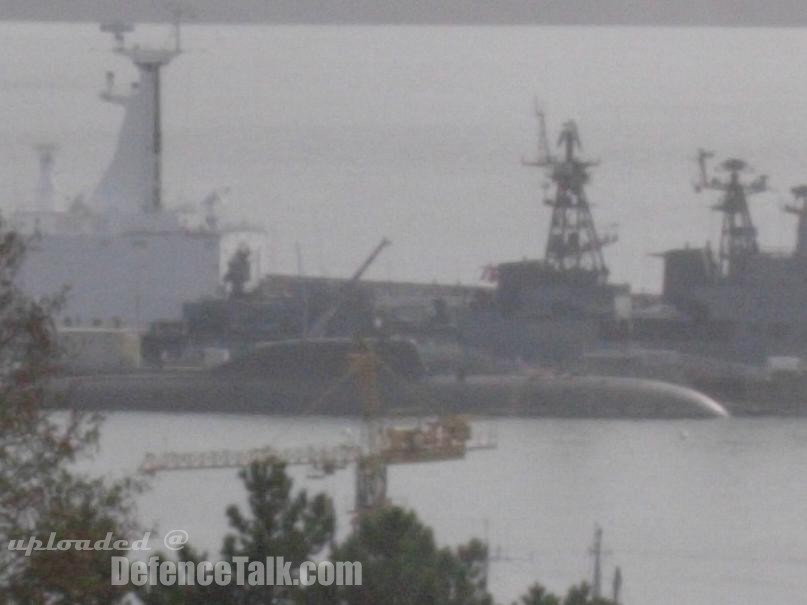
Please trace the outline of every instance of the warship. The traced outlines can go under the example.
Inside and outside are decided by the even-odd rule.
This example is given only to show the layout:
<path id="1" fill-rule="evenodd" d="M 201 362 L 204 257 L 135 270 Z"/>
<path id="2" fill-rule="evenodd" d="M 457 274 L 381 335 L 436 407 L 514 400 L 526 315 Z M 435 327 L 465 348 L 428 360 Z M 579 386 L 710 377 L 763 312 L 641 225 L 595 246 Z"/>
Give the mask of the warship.
<path id="1" fill-rule="evenodd" d="M 602 234 L 597 229 L 586 191 L 591 169 L 598 163 L 580 158 L 581 141 L 575 121 L 566 121 L 556 142 L 561 154 L 553 154 L 548 143 L 544 113 L 539 111 L 539 154 L 536 160 L 522 163 L 543 169 L 550 183 L 544 203 L 551 211 L 544 258 L 502 263 L 487 269 L 485 277 L 496 284 L 492 296 L 480 296 L 458 321 L 462 342 L 469 347 L 481 347 L 503 356 L 521 358 L 545 364 L 566 364 L 580 358 L 589 346 L 609 334 L 626 333 L 631 313 L 631 294 L 629 285 L 608 283 L 609 272 L 602 249 L 618 239 L 614 232 Z"/>
<path id="2" fill-rule="evenodd" d="M 783 209 L 798 216 L 796 247 L 792 254 L 766 251 L 761 248 L 749 206 L 749 197 L 768 190 L 766 175 L 750 179 L 751 167 L 741 159 L 731 158 L 719 163 L 717 175 L 709 175 L 707 161 L 715 154 L 701 150 L 698 155 L 700 179 L 696 186 L 697 191 L 718 191 L 721 199 L 711 208 L 722 215 L 720 239 L 716 253 L 709 244 L 701 249 L 682 248 L 663 252 L 664 268 L 662 299 L 679 313 L 686 327 L 684 333 L 692 336 L 685 345 L 691 352 L 743 362 L 762 364 L 772 357 L 791 356 L 801 357 L 807 354 L 807 196 L 807 186 L 793 187 L 795 202 Z"/>
<path id="3" fill-rule="evenodd" d="M 795 249 L 790 254 L 761 248 L 749 204 L 749 197 L 768 191 L 767 175 L 752 176 L 754 171 L 745 161 L 735 158 L 724 159 L 711 174 L 707 162 L 715 156 L 713 152 L 698 150 L 699 177 L 695 191 L 718 191 L 719 200 L 711 209 L 721 215 L 720 239 L 715 253 L 710 243 L 700 249 L 686 247 L 663 252 L 664 272 L 661 300 L 674 312 L 663 319 L 653 317 L 637 318 L 632 322 L 632 337 L 643 346 L 662 345 L 677 352 L 670 362 L 677 366 L 684 381 L 716 396 L 740 413 L 803 413 L 807 405 L 807 367 L 803 361 L 807 355 L 807 185 L 792 187 L 793 202 L 784 206 L 782 210 L 797 217 Z"/>
<path id="4" fill-rule="evenodd" d="M 585 189 L 596 162 L 579 158 L 580 138 L 575 122 L 565 122 L 558 138 L 559 155 L 550 152 L 544 115 L 539 111 L 539 159 L 522 163 L 544 169 L 549 182 L 544 202 L 551 210 L 544 258 L 501 263 L 486 269 L 486 277 L 496 285 L 492 293 L 481 292 L 457 317 L 460 344 L 469 349 L 483 349 L 498 356 L 578 374 L 653 379 L 691 387 L 714 397 L 736 414 L 804 414 L 807 406 L 807 306 L 807 185 L 793 187 L 793 201 L 782 209 L 797 218 L 795 251 L 786 254 L 761 248 L 747 199 L 768 190 L 767 175 L 756 175 L 745 161 L 730 157 L 710 172 L 711 152 L 700 150 L 697 157 L 698 175 L 695 192 L 718 192 L 720 200 L 711 207 L 723 218 L 717 251 L 709 244 L 702 248 L 685 247 L 654 254 L 663 260 L 663 288 L 660 295 L 632 295 L 628 285 L 609 283 L 603 248 L 617 240 L 614 233 L 601 235 L 596 226 Z"/>

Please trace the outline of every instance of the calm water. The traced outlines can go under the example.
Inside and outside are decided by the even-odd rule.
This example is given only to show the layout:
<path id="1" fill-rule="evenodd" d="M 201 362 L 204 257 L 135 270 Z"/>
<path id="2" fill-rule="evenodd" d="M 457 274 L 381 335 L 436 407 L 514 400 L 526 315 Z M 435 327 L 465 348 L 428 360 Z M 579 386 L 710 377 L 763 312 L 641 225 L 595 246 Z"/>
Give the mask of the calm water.
<path id="1" fill-rule="evenodd" d="M 609 576 L 615 564 L 622 565 L 626 605 L 801 604 L 807 587 L 807 483 L 803 480 L 807 457 L 807 420 L 737 420 L 661 422 L 535 420 L 498 420 L 499 449 L 472 453 L 463 461 L 392 467 L 389 489 L 393 502 L 415 509 L 442 542 L 454 544 L 487 533 L 496 558 L 492 567 L 492 591 L 505 603 L 537 579 L 558 590 L 591 575 L 587 552 L 595 522 L 604 526 Z M 348 420 L 121 413 L 109 415 L 104 428 L 100 458 L 92 464 L 97 469 L 116 474 L 134 470 L 146 451 L 189 450 L 342 442 L 356 432 L 356 425 Z M 215 553 L 227 528 L 224 510 L 229 503 L 244 504 L 244 492 L 233 470 L 208 470 L 160 474 L 139 503 L 139 518 L 164 532 L 177 527 L 189 531 L 193 543 Z M 340 530 L 347 530 L 354 478 L 348 470 L 323 480 L 306 479 L 304 470 L 294 470 L 299 486 L 331 494 L 339 511 Z"/>
<path id="2" fill-rule="evenodd" d="M 533 96 L 542 100 L 554 135 L 567 117 L 577 119 L 586 153 L 602 159 L 589 192 L 601 225 L 618 224 L 622 240 L 607 252 L 614 278 L 641 288 L 658 288 L 662 265 L 648 254 L 688 242 L 699 246 L 720 227 L 709 207 L 714 199 L 693 194 L 694 150 L 702 146 L 745 158 L 769 175 L 778 191 L 755 199 L 753 207 L 765 246 L 791 246 L 794 220 L 779 211 L 790 187 L 807 180 L 807 122 L 805 118 L 807 35 L 801 30 L 604 28 L 278 27 L 187 27 L 184 37 L 188 52 L 166 68 L 164 82 L 166 201 L 175 204 L 197 202 L 214 188 L 230 185 L 229 214 L 262 222 L 271 232 L 274 251 L 266 269 L 295 271 L 294 243 L 300 241 L 307 272 L 348 275 L 384 233 L 396 243 L 370 272 L 372 277 L 475 282 L 486 263 L 541 254 L 549 216 L 539 201 L 541 176 L 519 164 L 536 146 Z M 0 180 L 6 193 L 2 207 L 21 206 L 32 199 L 37 170 L 32 144 L 45 140 L 59 143 L 56 184 L 63 197 L 92 190 L 111 154 L 121 117 L 120 108 L 99 101 L 105 70 L 114 70 L 122 87 L 135 76 L 130 64 L 109 52 L 111 42 L 93 26 L 9 24 L 0 24 L 4 58 L 0 68 L 0 98 L 6 118 L 0 124 Z M 167 43 L 166 30 L 147 26 L 136 39 Z"/>

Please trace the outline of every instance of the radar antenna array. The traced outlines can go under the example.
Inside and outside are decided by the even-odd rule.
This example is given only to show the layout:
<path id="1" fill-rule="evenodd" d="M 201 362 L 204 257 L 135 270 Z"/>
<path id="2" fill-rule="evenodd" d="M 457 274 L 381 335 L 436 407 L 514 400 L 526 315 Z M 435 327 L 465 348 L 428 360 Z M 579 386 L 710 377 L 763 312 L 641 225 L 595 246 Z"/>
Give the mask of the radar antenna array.
<path id="1" fill-rule="evenodd" d="M 748 197 L 769 190 L 767 175 L 760 175 L 749 181 L 745 181 L 740 177 L 753 172 L 753 168 L 744 160 L 737 158 L 727 158 L 718 165 L 714 171 L 726 176 L 710 175 L 706 161 L 714 157 L 714 152 L 699 149 L 697 156 L 700 178 L 695 187 L 696 193 L 707 189 L 722 192 L 721 200 L 711 208 L 723 215 L 719 252 L 719 258 L 721 274 L 728 278 L 739 279 L 746 273 L 748 259 L 759 252 L 757 232 L 752 219 L 748 203 Z"/>
<path id="2" fill-rule="evenodd" d="M 538 158 L 534 161 L 522 160 L 524 165 L 544 168 L 550 184 L 546 185 L 544 193 L 544 203 L 552 208 L 552 212 L 544 259 L 548 266 L 560 272 L 593 272 L 598 283 L 606 283 L 608 272 L 603 253 L 603 247 L 617 240 L 615 232 L 602 237 L 598 232 L 591 211 L 585 188 L 590 178 L 589 169 L 599 162 L 580 159 L 575 153 L 583 148 L 577 124 L 570 119 L 563 124 L 557 140 L 557 147 L 562 150 L 562 156 L 553 156 L 549 148 L 544 112 L 536 104 L 536 114 L 539 124 Z"/>

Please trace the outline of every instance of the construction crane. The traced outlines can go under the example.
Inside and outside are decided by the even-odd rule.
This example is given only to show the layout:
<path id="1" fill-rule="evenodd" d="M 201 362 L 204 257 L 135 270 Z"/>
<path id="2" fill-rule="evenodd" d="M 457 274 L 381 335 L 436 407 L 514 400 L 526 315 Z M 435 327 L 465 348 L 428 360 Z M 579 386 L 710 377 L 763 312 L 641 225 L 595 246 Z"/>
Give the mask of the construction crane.
<path id="1" fill-rule="evenodd" d="M 465 458 L 467 450 L 496 447 L 492 441 L 471 443 L 471 427 L 467 418 L 455 415 L 442 416 L 426 422 L 419 422 L 415 427 L 402 427 L 384 426 L 382 419 L 378 383 L 379 374 L 384 368 L 380 358 L 370 347 L 361 344 L 351 356 L 351 367 L 356 377 L 363 402 L 363 436 L 356 468 L 355 511 L 358 516 L 377 509 L 386 504 L 387 470 L 388 465 L 421 463 Z"/>
<path id="2" fill-rule="evenodd" d="M 140 467 L 141 472 L 152 473 L 168 471 L 221 468 L 241 468 L 255 461 L 280 460 L 290 465 L 307 465 L 314 471 L 313 477 L 330 474 L 355 462 L 355 509 L 357 516 L 376 509 L 387 503 L 387 465 L 462 459 L 470 449 L 491 449 L 497 446 L 492 434 L 473 441 L 469 419 L 461 416 L 441 416 L 425 421 L 421 420 L 414 426 L 385 426 L 381 412 L 382 408 L 378 385 L 380 373 L 385 372 L 401 380 L 373 349 L 370 343 L 357 339 L 355 348 L 349 355 L 348 372 L 313 405 L 318 405 L 348 379 L 353 379 L 362 405 L 362 423 L 360 444 L 345 444 L 334 447 L 305 447 L 281 449 L 267 447 L 244 450 L 226 450 L 191 452 L 169 452 L 161 454 L 147 454 Z M 349 297 L 358 282 L 390 241 L 384 237 L 354 273 L 332 305 L 319 317 L 305 337 L 323 338 L 330 322 Z"/>
<path id="3" fill-rule="evenodd" d="M 379 377 L 382 372 L 394 373 L 367 342 L 358 340 L 354 351 L 350 353 L 348 374 L 338 381 L 337 385 L 344 383 L 348 378 L 353 379 L 362 404 L 362 422 L 360 442 L 331 447 L 304 447 L 281 449 L 267 447 L 244 450 L 222 450 L 203 452 L 168 452 L 160 455 L 147 454 L 139 468 L 145 473 L 220 468 L 240 468 L 257 461 L 279 460 L 291 465 L 306 465 L 316 472 L 312 477 L 322 476 L 355 464 L 355 512 L 357 517 L 387 504 L 387 469 L 389 465 L 418 463 L 462 459 L 469 450 L 496 448 L 496 440 L 490 434 L 473 440 L 470 421 L 466 417 L 453 415 L 442 416 L 419 422 L 414 426 L 389 426 L 384 421 L 379 386 Z"/>

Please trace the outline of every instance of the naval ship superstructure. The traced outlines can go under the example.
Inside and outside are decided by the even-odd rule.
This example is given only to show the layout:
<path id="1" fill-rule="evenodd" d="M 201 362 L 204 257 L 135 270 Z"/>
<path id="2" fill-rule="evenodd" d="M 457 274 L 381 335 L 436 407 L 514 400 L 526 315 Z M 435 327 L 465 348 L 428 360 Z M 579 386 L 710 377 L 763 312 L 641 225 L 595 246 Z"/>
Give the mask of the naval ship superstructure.
<path id="1" fill-rule="evenodd" d="M 717 252 L 709 245 L 701 249 L 683 248 L 664 252 L 663 300 L 675 308 L 682 318 L 681 327 L 673 331 L 679 335 L 677 348 L 709 356 L 756 364 L 781 356 L 807 357 L 807 186 L 793 187 L 794 202 L 783 209 L 798 218 L 796 247 L 792 253 L 776 253 L 762 250 L 748 204 L 749 197 L 768 190 L 765 175 L 750 178 L 751 169 L 743 160 L 731 158 L 719 163 L 716 175 L 710 175 L 707 162 L 714 154 L 703 151 L 699 152 L 700 180 L 696 186 L 697 191 L 709 190 L 719 192 L 720 198 L 712 209 L 722 215 L 721 235 Z"/>
<path id="2" fill-rule="evenodd" d="M 36 298 L 54 296 L 67 288 L 66 300 L 57 317 L 62 326 L 122 326 L 142 330 L 154 321 L 179 319 L 184 302 L 215 296 L 222 290 L 222 272 L 228 255 L 240 245 L 251 248 L 253 259 L 259 259 L 264 245 L 264 234 L 256 227 L 221 228 L 217 214 L 220 192 L 211 193 L 194 213 L 165 206 L 162 188 L 162 151 L 161 73 L 181 52 L 177 25 L 175 47 L 167 49 L 148 48 L 136 45 L 126 46 L 124 36 L 134 28 L 123 23 L 101 27 L 116 37 L 116 53 L 130 60 L 140 76 L 127 92 L 116 91 L 114 74 L 108 71 L 102 100 L 124 107 L 125 113 L 114 156 L 90 198 L 75 197 L 66 209 L 57 208 L 50 179 L 54 149 L 48 145 L 39 148 L 41 175 L 35 208 L 15 212 L 12 227 L 23 233 L 34 236 L 17 280 L 25 293 Z"/>
<path id="3" fill-rule="evenodd" d="M 486 270 L 487 278 L 497 286 L 491 300 L 481 298 L 460 322 L 462 337 L 466 345 L 479 346 L 508 357 L 518 357 L 552 363 L 561 363 L 578 358 L 590 343 L 598 340 L 603 331 L 615 331 L 630 318 L 631 301 L 629 286 L 609 284 L 609 272 L 603 253 L 604 247 L 616 241 L 616 233 L 600 234 L 595 223 L 586 191 L 591 169 L 599 162 L 582 159 L 578 154 L 582 147 L 576 123 L 569 120 L 563 125 L 557 143 L 559 154 L 552 153 L 547 138 L 544 114 L 539 111 L 539 152 L 536 161 L 523 161 L 525 165 L 541 168 L 550 182 L 544 204 L 552 210 L 543 259 L 501 263 Z"/>

